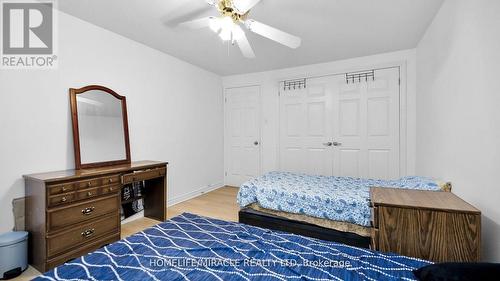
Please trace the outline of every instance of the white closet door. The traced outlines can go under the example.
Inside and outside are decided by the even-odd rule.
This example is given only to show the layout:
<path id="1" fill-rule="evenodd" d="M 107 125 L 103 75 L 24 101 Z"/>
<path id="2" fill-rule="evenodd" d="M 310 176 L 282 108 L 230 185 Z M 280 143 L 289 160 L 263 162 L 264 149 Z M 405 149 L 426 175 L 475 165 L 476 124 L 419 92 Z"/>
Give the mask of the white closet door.
<path id="1" fill-rule="evenodd" d="M 399 177 L 399 67 L 375 71 L 375 80 L 364 81 L 347 84 L 344 78 L 337 78 L 333 90 L 334 116 L 333 141 L 339 143 L 333 150 L 333 174 L 343 176 L 362 177 L 386 179 Z"/>
<path id="2" fill-rule="evenodd" d="M 239 186 L 246 181 L 260 174 L 260 141 L 260 87 L 255 86 L 251 87 L 246 87 L 226 89 L 225 124 L 226 185 Z"/>
<path id="3" fill-rule="evenodd" d="M 280 90 L 280 162 L 281 170 L 295 172 L 302 172 L 312 174 L 332 175 L 332 152 L 331 147 L 327 143 L 331 141 L 332 131 L 331 115 L 332 107 L 332 95 L 329 90 L 331 81 L 326 78 L 319 78 L 307 80 L 307 88 L 295 90 Z"/>
<path id="4" fill-rule="evenodd" d="M 375 178 L 387 179 L 399 177 L 399 140 L 400 136 L 399 123 L 399 67 L 375 71 L 375 80 L 359 81 L 347 84 L 344 75 L 331 76 L 307 80 L 307 88 L 299 90 L 281 90 L 280 97 L 280 169 L 285 171 L 300 172 L 315 174 Z"/>

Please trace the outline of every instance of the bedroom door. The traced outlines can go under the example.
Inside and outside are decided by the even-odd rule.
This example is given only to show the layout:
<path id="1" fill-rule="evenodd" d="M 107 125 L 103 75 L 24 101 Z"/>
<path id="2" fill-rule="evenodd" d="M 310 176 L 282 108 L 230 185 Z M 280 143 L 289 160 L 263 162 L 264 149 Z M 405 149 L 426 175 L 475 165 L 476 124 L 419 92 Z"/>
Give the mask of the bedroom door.
<path id="1" fill-rule="evenodd" d="M 232 186 L 239 186 L 246 181 L 259 175 L 261 162 L 260 153 L 261 148 L 260 125 L 260 86 L 249 87 L 231 88 L 225 90 L 225 170 L 225 184 Z"/>
<path id="2" fill-rule="evenodd" d="M 364 80 L 347 83 L 345 75 L 337 75 L 307 79 L 307 88 L 298 90 L 280 90 L 280 142 L 279 157 L 281 170 L 314 174 L 388 179 L 399 177 L 399 140 L 400 136 L 399 121 L 399 67 L 375 71 L 375 80 Z"/>

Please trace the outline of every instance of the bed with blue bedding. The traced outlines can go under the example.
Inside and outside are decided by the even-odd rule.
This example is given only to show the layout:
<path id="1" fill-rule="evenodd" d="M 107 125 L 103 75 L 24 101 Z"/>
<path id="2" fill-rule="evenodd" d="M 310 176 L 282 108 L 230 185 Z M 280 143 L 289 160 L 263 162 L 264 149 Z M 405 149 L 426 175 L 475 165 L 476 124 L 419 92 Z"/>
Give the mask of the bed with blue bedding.
<path id="1" fill-rule="evenodd" d="M 326 176 L 318 176 L 285 172 L 270 172 L 246 182 L 240 187 L 237 200 L 241 208 L 252 205 L 257 205 L 260 209 L 275 211 L 284 214 L 296 214 L 314 218 L 352 224 L 351 229 L 370 226 L 371 215 L 369 203 L 370 193 L 370 187 L 384 187 L 440 191 L 443 187 L 436 181 L 427 177 L 411 176 L 393 180 L 368 179 L 348 177 Z"/>
<path id="2" fill-rule="evenodd" d="M 68 262 L 36 278 L 38 280 L 263 280 L 415 280 L 412 271 L 432 263 L 424 260 L 391 254 L 385 254 L 333 242 L 329 242 L 282 232 L 278 232 L 243 224 L 207 218 L 186 213 L 147 229 L 74 260 Z"/>

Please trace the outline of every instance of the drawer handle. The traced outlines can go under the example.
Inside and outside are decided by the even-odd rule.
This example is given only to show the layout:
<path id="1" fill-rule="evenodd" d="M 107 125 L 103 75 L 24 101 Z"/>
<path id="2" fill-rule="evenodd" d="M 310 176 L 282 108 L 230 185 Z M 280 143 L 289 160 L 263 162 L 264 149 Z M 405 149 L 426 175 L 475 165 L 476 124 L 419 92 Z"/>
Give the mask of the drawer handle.
<path id="1" fill-rule="evenodd" d="M 94 234 L 95 230 L 93 227 L 92 229 L 88 229 L 82 232 L 81 235 L 85 238 L 91 237 Z"/>
<path id="2" fill-rule="evenodd" d="M 112 187 L 110 187 L 109 190 L 112 191 L 115 189 Z"/>
<path id="3" fill-rule="evenodd" d="M 114 180 L 110 178 L 108 181 L 110 183 L 114 182 L 112 181 Z"/>
<path id="4" fill-rule="evenodd" d="M 65 196 L 61 198 L 61 202 L 66 202 L 67 200 L 67 198 Z"/>
<path id="5" fill-rule="evenodd" d="M 92 196 L 93 194 L 93 193 L 89 191 L 87 194 L 88 196 Z"/>
<path id="6" fill-rule="evenodd" d="M 62 190 L 64 193 L 67 189 L 65 186 L 62 186 Z"/>
<path id="7" fill-rule="evenodd" d="M 88 182 L 87 186 L 90 187 L 92 186 L 92 183 L 90 182 Z"/>
<path id="8" fill-rule="evenodd" d="M 90 215 L 95 209 L 95 207 L 88 207 L 86 208 L 81 211 L 83 215 Z"/>

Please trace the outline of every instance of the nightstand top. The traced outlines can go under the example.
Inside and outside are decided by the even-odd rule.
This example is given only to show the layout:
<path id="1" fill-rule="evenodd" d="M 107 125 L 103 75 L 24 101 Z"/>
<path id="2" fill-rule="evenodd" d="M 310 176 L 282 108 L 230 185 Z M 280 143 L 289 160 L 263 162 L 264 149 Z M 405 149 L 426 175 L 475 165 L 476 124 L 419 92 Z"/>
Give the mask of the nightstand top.
<path id="1" fill-rule="evenodd" d="M 372 187 L 370 191 L 371 202 L 373 206 L 392 206 L 405 208 L 426 209 L 467 213 L 480 213 L 480 211 L 470 204 L 451 192 L 437 191 L 430 191 L 414 190 L 394 188 L 390 188 Z"/>

